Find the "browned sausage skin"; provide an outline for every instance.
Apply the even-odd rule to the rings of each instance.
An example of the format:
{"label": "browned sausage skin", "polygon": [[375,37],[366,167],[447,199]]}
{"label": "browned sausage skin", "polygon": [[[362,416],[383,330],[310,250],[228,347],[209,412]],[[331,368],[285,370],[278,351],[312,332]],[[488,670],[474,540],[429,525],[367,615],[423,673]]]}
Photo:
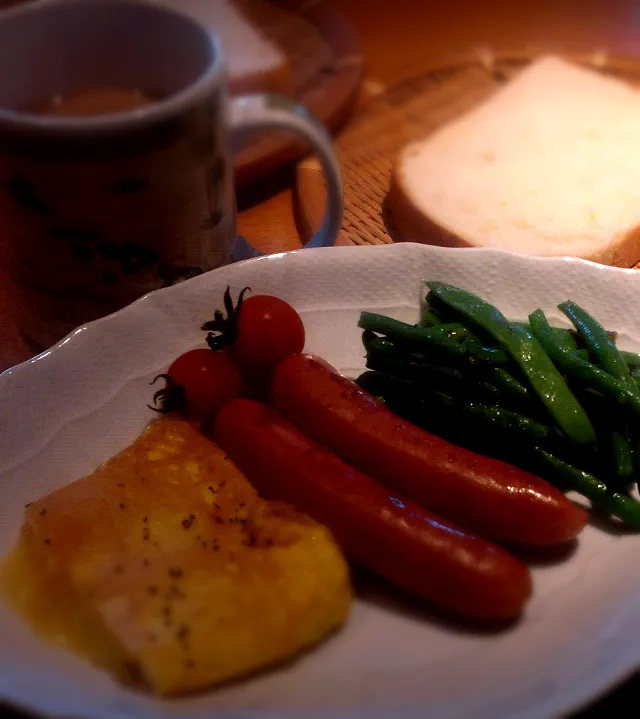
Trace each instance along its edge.
{"label": "browned sausage skin", "polygon": [[305,436],[275,410],[253,400],[237,399],[226,405],[217,418],[214,429],[214,438],[252,483],[267,497],[287,501],[329,527],[348,555],[405,589],[444,609],[467,618],[489,620],[508,620],[519,616],[531,593],[531,578],[528,568],[505,550],[419,507],[403,497],[391,494],[381,484],[347,464],[329,450]]}
{"label": "browned sausage skin", "polygon": [[499,460],[483,456],[452,444],[401,419],[368,393],[311,355],[291,355],[277,368],[271,389],[274,406],[305,434],[330,448],[349,463],[425,507],[485,536],[500,541],[535,546],[549,546],[564,543],[576,537],[588,522],[588,514],[570,501],[558,490],[541,478]]}

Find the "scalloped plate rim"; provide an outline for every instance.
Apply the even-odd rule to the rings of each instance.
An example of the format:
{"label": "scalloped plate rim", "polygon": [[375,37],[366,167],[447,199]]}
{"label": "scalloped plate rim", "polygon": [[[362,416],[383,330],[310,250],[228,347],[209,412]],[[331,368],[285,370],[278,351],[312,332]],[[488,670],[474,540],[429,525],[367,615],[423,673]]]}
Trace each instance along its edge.
{"label": "scalloped plate rim", "polygon": [[[338,262],[341,255],[349,258],[365,250],[355,247],[340,247],[282,253],[248,260],[215,270],[177,285],[151,293],[112,315],[87,324],[71,333],[51,349],[0,374],[0,397],[18,379],[31,376],[36,378],[46,372],[49,364],[57,361],[63,350],[74,356],[75,347],[81,347],[80,336],[85,338],[100,335],[107,323],[117,323],[122,319],[142,323],[146,314],[164,302],[171,306],[171,299],[201,284],[203,288],[212,281],[211,276],[221,277],[228,273],[242,275],[242,267],[258,266],[268,273],[270,268],[290,262],[290,256],[302,257],[304,262],[313,261],[330,266],[332,262]],[[505,263],[511,266],[573,266],[585,277],[609,274],[613,282],[617,279],[638,277],[629,284],[640,300],[640,275],[636,270],[615,268],[571,257],[533,257],[491,248],[468,249],[438,248],[415,243],[400,244],[366,248],[366,253],[378,255],[377,263],[384,264],[386,256],[406,254],[407,262],[413,258],[443,257],[448,263],[467,262]],[[627,642],[624,651],[604,669],[589,673],[570,686],[558,690],[544,705],[523,703],[512,716],[530,719],[555,715],[560,711],[565,712],[583,705],[635,670],[640,663],[640,649]],[[417,717],[418,711],[392,711],[378,716]],[[633,603],[625,611],[640,619],[640,602]],[[245,716],[245,710],[220,713],[227,718]],[[95,717],[117,716],[115,714],[97,710]],[[32,711],[39,711],[37,700],[29,706],[23,705]],[[340,716],[362,716],[358,709]],[[260,716],[267,717],[276,716],[266,709]],[[16,699],[6,695],[5,699],[17,705]],[[326,715],[335,715],[334,710],[327,710]],[[367,716],[373,716],[370,711],[365,710]]]}

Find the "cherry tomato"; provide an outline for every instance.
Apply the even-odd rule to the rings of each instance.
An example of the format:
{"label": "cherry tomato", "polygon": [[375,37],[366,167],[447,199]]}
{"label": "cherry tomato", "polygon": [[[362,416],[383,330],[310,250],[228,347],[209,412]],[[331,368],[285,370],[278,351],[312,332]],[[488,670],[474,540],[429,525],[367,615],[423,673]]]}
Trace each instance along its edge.
{"label": "cherry tomato", "polygon": [[243,300],[240,313],[236,340],[229,349],[241,370],[251,378],[260,381],[272,373],[277,365],[288,356],[303,351],[305,340],[305,332],[303,323],[296,310],[283,300],[270,295],[256,295]]}
{"label": "cherry tomato", "polygon": [[214,352],[209,349],[196,349],[187,352],[177,358],[171,365],[167,373],[170,378],[168,388],[171,392],[171,385],[182,387],[184,391],[182,412],[194,419],[203,420],[213,417],[230,400],[240,395],[241,379],[239,370],[225,352]]}

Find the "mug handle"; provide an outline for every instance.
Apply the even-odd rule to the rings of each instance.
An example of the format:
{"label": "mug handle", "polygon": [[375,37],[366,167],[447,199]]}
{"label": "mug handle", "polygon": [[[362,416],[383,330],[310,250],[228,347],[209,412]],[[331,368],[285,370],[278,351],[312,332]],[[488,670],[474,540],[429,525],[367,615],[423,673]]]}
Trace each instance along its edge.
{"label": "mug handle", "polygon": [[[230,99],[229,126],[233,135],[240,135],[257,130],[286,130],[295,134],[306,140],[318,156],[325,178],[327,202],[324,217],[320,228],[303,247],[310,248],[333,246],[338,236],[341,226],[344,206],[342,177],[336,156],[332,147],[330,136],[322,124],[303,106],[282,95],[272,94],[255,94],[235,97]],[[233,256],[234,261],[263,255],[242,237],[238,237]]]}

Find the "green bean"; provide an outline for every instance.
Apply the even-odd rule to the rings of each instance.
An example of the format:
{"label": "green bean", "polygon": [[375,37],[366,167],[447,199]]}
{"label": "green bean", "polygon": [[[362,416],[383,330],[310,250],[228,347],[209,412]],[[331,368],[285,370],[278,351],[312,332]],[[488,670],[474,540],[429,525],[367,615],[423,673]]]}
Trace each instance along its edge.
{"label": "green bean", "polygon": [[467,349],[470,355],[484,362],[494,365],[504,365],[509,364],[509,356],[500,348],[487,346],[478,338],[470,334],[462,340],[463,346]]}
{"label": "green bean", "polygon": [[634,481],[640,490],[640,439],[638,429],[637,427],[629,427],[629,441],[633,462],[633,469],[634,469],[632,481]]}
{"label": "green bean", "polygon": [[622,520],[634,529],[640,529],[640,502],[624,494],[617,492],[610,492],[606,483],[589,473],[581,470],[565,462],[538,446],[536,453],[543,466],[554,476],[565,482],[572,488],[595,503],[601,505],[608,511]]}
{"label": "green bean", "polygon": [[422,386],[417,393],[415,382],[396,376],[373,370],[368,370],[359,376],[356,381],[364,390],[377,397],[382,397],[391,411],[413,423],[437,434],[442,434],[444,429],[444,419],[441,414],[431,417],[425,409],[425,397],[429,396],[425,391],[426,387]]}
{"label": "green bean", "polygon": [[631,370],[640,368],[640,354],[632,352],[621,350],[620,353],[625,361],[625,362],[630,369]]}
{"label": "green bean", "polygon": [[[495,402],[509,409],[537,414],[536,404],[531,391],[514,377],[504,368],[476,362],[473,356],[459,358],[446,368],[418,353],[407,354],[386,338],[372,336],[366,330],[362,337],[367,353],[368,366],[384,371],[389,371],[396,375],[405,374],[418,380],[425,380],[425,373],[434,372],[442,376],[441,370],[446,370],[450,379],[454,382],[454,375],[448,371],[454,369],[461,373],[456,375],[455,381],[469,385],[468,390],[473,392],[477,387],[485,397],[493,396]],[[397,363],[392,365],[380,365],[381,360],[391,360]]]}
{"label": "green bean", "polygon": [[468,338],[470,334],[470,330],[459,323],[451,323],[449,324],[440,324],[436,329],[445,334],[449,338],[459,341],[463,341]]}
{"label": "green bean", "polygon": [[[407,419],[426,428],[477,451],[479,447],[486,452],[546,476],[549,480],[573,489],[619,518],[632,528],[640,530],[640,503],[621,492],[611,491],[606,483],[593,474],[569,463],[544,447],[547,440],[552,438],[553,429],[527,417],[496,407],[470,402],[459,402],[453,397],[439,390],[417,396],[412,382],[376,372],[366,372],[358,378],[358,382],[364,389],[383,398],[391,409]],[[535,462],[534,466],[527,466],[526,457]],[[429,405],[436,406],[429,412]],[[464,428],[467,435],[460,434]]]}
{"label": "green bean", "polygon": [[418,387],[414,387],[414,393],[423,391],[427,387],[445,387],[455,394],[474,395],[489,398],[496,403],[500,401],[501,395],[500,389],[486,381],[470,379],[467,373],[452,367],[445,367],[435,364],[423,362],[418,363],[387,356],[371,353],[367,355],[366,368],[395,377],[416,383]]}
{"label": "green bean", "polygon": [[[424,362],[417,363],[396,357],[389,357],[384,351],[379,354],[374,351],[367,355],[366,367],[370,369],[388,374],[392,376],[426,384],[442,381],[450,381],[457,384],[467,383],[467,377],[464,372],[452,367],[444,367],[436,364]],[[498,394],[497,387],[494,392]]]}
{"label": "green bean", "polygon": [[637,385],[631,376],[627,365],[610,336],[600,323],[574,302],[568,301],[558,305],[558,308],[570,319],[581,336],[588,349],[592,352],[597,363],[607,372],[627,386],[636,394],[640,395]]}
{"label": "green bean", "polygon": [[465,354],[465,349],[448,335],[447,331],[442,329],[442,326],[427,328],[418,327],[407,323],[377,314],[368,312],[362,312],[358,324],[360,328],[384,335],[393,341],[405,345],[412,345],[418,348],[443,350],[451,354],[459,356]]}
{"label": "green bean", "polygon": [[[428,282],[430,308],[423,309],[419,327],[371,313],[362,313],[360,321],[369,369],[357,381],[399,415],[453,441],[520,466],[576,490],[634,528],[640,530],[640,503],[627,494],[640,470],[640,354],[621,351],[615,346],[615,336],[573,302],[558,306],[573,321],[576,330],[550,326],[540,309],[530,315],[529,322],[509,322],[495,307],[472,294],[448,285]],[[554,422],[544,418],[543,407]]]}
{"label": "green bean", "polygon": [[374,370],[368,369],[357,378],[356,383],[370,393],[388,398],[410,398],[412,402],[420,402],[423,392],[416,392],[416,384],[411,380],[403,377]]}
{"label": "green bean", "polygon": [[429,355],[418,351],[411,347],[396,343],[384,336],[380,336],[369,330],[364,330],[362,334],[362,341],[367,355],[372,355],[378,357],[386,357],[407,362],[414,362],[431,364]]}
{"label": "green bean", "polygon": [[400,353],[397,347],[392,341],[385,337],[381,337],[366,329],[362,334],[362,341],[366,352],[369,353],[374,352],[381,356],[381,355],[396,357]]}
{"label": "green bean", "polygon": [[[559,343],[566,349],[574,351],[578,350],[578,344],[575,332],[569,329],[556,327],[551,328]],[[511,324],[515,326],[530,332],[531,330],[530,324],[525,322],[511,322]]]}
{"label": "green bean", "polygon": [[[437,326],[426,328],[417,327],[406,323],[376,314],[362,312],[359,323],[359,327],[365,327],[366,331],[370,331],[385,335],[389,339],[402,351],[413,353],[419,350],[423,353],[429,350],[436,352],[441,351],[459,358],[468,355],[490,364],[509,364],[509,357],[502,349],[493,347],[486,347],[477,338],[473,336],[470,330],[459,322],[442,324]],[[452,346],[454,341],[457,346]]]}
{"label": "green bean", "polygon": [[[468,319],[452,311],[452,309],[439,300],[438,297],[432,292],[425,298],[431,303],[437,304],[438,308],[438,316],[444,317],[443,321],[461,323],[466,326],[470,333],[468,337],[463,340],[463,342],[471,354],[482,360],[495,364],[507,365],[511,361],[509,356],[501,347],[495,346],[494,340],[488,335],[484,338],[478,336],[478,331],[482,334],[482,328],[474,327],[468,327]],[[489,339],[489,344],[486,343],[485,339]]]}
{"label": "green bean", "polygon": [[[472,450],[485,454],[489,454],[505,461],[519,466],[529,471],[533,471],[532,462],[535,458],[533,454],[534,447],[539,445],[556,454],[565,461],[576,464],[584,469],[589,469],[592,463],[593,451],[582,446],[579,452],[576,445],[567,441],[557,428],[521,412],[513,411],[503,406],[492,405],[482,401],[460,402],[453,398],[448,401],[447,408],[454,421],[454,431],[460,432],[461,428],[466,427],[469,434],[464,443]],[[439,428],[435,428],[435,433],[439,433]],[[437,389],[436,394],[443,395]]]}
{"label": "green bean", "polygon": [[511,435],[516,435],[531,441],[539,442],[545,439],[550,433],[550,428],[542,423],[523,415],[499,406],[472,402],[457,403],[454,399],[437,390],[436,395],[441,401],[445,402],[453,409],[484,422],[492,429],[497,429]]}
{"label": "green bean", "polygon": [[624,407],[640,418],[640,397],[626,385],[603,370],[568,351],[558,346],[554,337],[549,332],[550,327],[544,313],[540,310],[536,310],[529,318],[534,334],[554,362],[562,372],[589,388],[596,390],[613,402]]}
{"label": "green bean", "polygon": [[458,421],[461,416],[472,421],[478,429],[483,428],[492,435],[496,430],[504,437],[515,437],[537,443],[547,438],[551,432],[550,428],[542,423],[524,415],[497,405],[457,398],[442,390],[440,383],[429,391],[425,387],[421,393],[416,393],[415,385],[406,379],[392,376],[373,371],[365,373],[358,378],[358,383],[368,391],[385,397],[390,405],[404,410],[404,416],[415,421],[418,416],[420,407],[426,402],[434,402],[455,416],[458,427],[465,426]]}
{"label": "green bean", "polygon": [[611,430],[611,451],[613,464],[612,468],[616,478],[626,484],[628,484],[633,475],[633,459],[629,442],[626,436],[621,432],[617,430]]}
{"label": "green bean", "polygon": [[[578,347],[576,340],[576,334],[575,330],[556,327],[552,326],[551,329],[563,346],[567,349],[577,351],[578,355],[585,359],[589,358],[584,349]],[[634,352],[622,350],[618,350],[627,365],[633,374],[633,369],[640,369],[640,354]],[[525,322],[512,322],[511,324],[525,329],[530,330],[530,324]],[[607,335],[614,343],[616,333],[607,331]]]}
{"label": "green bean", "polygon": [[[552,325],[551,329],[562,345],[567,349],[577,351],[579,356],[587,360],[586,349],[578,347],[576,334],[575,330],[556,327]],[[631,351],[619,350],[620,354],[631,371],[635,369],[640,369],[640,354]],[[511,324],[530,331],[530,324],[526,322],[511,322]],[[607,336],[615,342],[616,336],[616,332],[607,331]]]}
{"label": "green bean", "polygon": [[[439,314],[447,318],[448,322],[460,322],[464,324],[469,322],[470,318],[458,312],[452,307],[446,305],[434,292],[430,292],[427,296],[426,300],[438,307]],[[574,330],[556,327],[551,328],[559,342],[568,349],[577,350],[579,338]],[[485,335],[492,341],[495,342],[495,338],[484,330],[479,324],[471,320],[472,326],[469,328],[474,332]],[[530,332],[530,326],[528,322],[522,321],[509,321],[509,324],[523,330]]]}
{"label": "green bean", "polygon": [[529,403],[533,403],[532,395],[529,389],[512,375],[505,369],[501,367],[490,368],[489,379],[493,380],[494,384],[505,391],[509,395],[515,399],[522,402]]}
{"label": "green bean", "polygon": [[427,308],[421,314],[419,326],[424,327],[430,327],[437,326],[443,324],[442,320],[434,311]]}
{"label": "green bean", "polygon": [[[530,390],[502,367],[473,365],[473,357],[466,356],[466,359],[470,369],[477,377],[481,374],[493,384],[502,389],[515,400],[527,402],[532,402]],[[406,361],[426,362],[429,366],[433,364],[425,353],[408,352],[401,346],[397,345],[386,337],[380,337],[369,330],[364,330],[362,337],[363,344],[368,355]]]}
{"label": "green bean", "polygon": [[384,389],[380,389],[381,386],[384,387],[384,383],[390,379],[387,376],[381,373],[371,370],[367,370],[358,376],[356,383],[371,394],[384,396]]}
{"label": "green bean", "polygon": [[355,381],[361,388],[374,395],[383,397],[386,399],[390,398],[411,397],[412,401],[419,402],[423,393],[416,393],[415,383],[410,380],[393,375],[388,374],[374,370],[368,369],[360,375]]}
{"label": "green bean", "polygon": [[640,467],[638,467],[640,460],[638,453],[640,449],[640,428],[636,421],[627,421],[623,426],[619,426],[620,422],[619,418],[612,418],[613,421],[617,420],[618,427],[614,429],[614,433],[622,435],[623,442],[620,442],[621,448],[618,448],[615,438],[612,443],[616,460],[616,473],[617,485],[622,487],[629,488],[638,481],[638,477],[640,477]]}
{"label": "green bean", "polygon": [[497,403],[504,408],[537,416],[540,414],[540,406],[537,402],[535,396],[528,387],[521,382],[503,367],[496,367],[489,365],[472,365],[473,374],[469,378],[477,377],[478,381],[482,379],[498,389],[499,395]]}
{"label": "green bean", "polygon": [[595,442],[595,431],[589,417],[573,395],[566,382],[536,338],[524,329],[511,325],[497,308],[472,294],[451,286],[429,281],[428,286],[435,295],[458,312],[480,326],[504,347],[519,366],[540,399],[563,432],[571,439],[581,445]]}

